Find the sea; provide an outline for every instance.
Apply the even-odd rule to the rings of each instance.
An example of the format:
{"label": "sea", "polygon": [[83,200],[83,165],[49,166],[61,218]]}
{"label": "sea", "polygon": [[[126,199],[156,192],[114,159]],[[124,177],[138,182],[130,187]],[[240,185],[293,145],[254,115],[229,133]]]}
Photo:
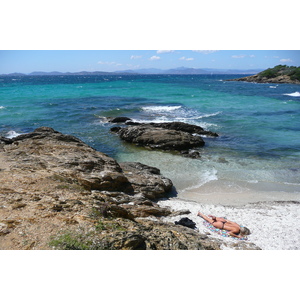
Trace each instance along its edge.
{"label": "sea", "polygon": [[[198,211],[228,218],[249,228],[252,232],[247,241],[267,250],[300,250],[300,233],[299,227],[300,215],[300,86],[292,84],[260,84],[226,80],[241,77],[241,75],[131,75],[75,76],[0,76],[0,135],[9,138],[32,131],[40,126],[47,126],[66,134],[74,135],[99,151],[106,153],[120,162],[127,161],[137,161],[159,168],[164,176],[170,178],[175,186],[171,197],[159,201],[160,206],[168,206],[174,209],[189,209],[192,213],[186,216],[195,221],[200,232],[207,230],[197,215]],[[110,129],[114,125],[108,122],[107,117],[126,116],[138,122],[167,122],[178,121],[201,126],[205,129],[219,133],[218,137],[204,136],[205,146],[199,150],[200,159],[188,158],[172,153],[144,149],[121,141]],[[182,216],[164,219],[173,222],[179,220]]]}

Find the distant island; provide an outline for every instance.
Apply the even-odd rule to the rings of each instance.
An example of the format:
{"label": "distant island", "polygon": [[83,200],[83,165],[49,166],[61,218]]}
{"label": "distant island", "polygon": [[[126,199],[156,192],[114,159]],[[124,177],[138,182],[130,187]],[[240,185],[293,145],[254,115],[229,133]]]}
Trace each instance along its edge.
{"label": "distant island", "polygon": [[111,72],[105,72],[99,71],[89,72],[85,71],[77,72],[59,72],[55,71],[51,72],[45,72],[37,71],[27,74],[21,73],[17,73],[1,74],[0,76],[68,76],[70,75],[85,76],[114,75],[129,75],[150,74],[157,75],[155,74],[168,75],[202,75],[225,74],[242,74],[246,75],[255,74],[263,70],[261,69],[249,69],[245,70],[231,69],[216,69],[204,68],[200,69],[198,68],[194,68],[178,67],[180,68],[168,69],[167,70],[152,68],[144,69],[126,70]]}
{"label": "distant island", "polygon": [[226,81],[242,81],[260,83],[281,83],[296,84],[300,84],[300,67],[291,66],[283,65],[278,65],[273,68],[270,68],[263,71],[255,75],[245,77],[236,79],[231,79]]}

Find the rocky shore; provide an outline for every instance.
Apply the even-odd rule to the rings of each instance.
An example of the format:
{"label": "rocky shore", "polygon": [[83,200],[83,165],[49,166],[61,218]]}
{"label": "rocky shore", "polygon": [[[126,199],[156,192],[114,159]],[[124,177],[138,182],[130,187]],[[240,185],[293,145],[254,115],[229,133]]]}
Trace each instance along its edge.
{"label": "rocky shore", "polygon": [[279,84],[283,83],[290,84],[300,84],[300,81],[290,79],[290,77],[286,75],[282,75],[272,78],[263,77],[258,74],[254,75],[241,78],[235,79],[230,79],[226,81],[243,81],[257,83],[268,83]]}
{"label": "rocky shore", "polygon": [[242,81],[258,83],[268,83],[279,84],[283,83],[290,84],[300,84],[300,68],[298,67],[289,66],[283,65],[279,65],[272,68],[270,68],[259,73],[255,75],[245,77],[241,78],[233,79],[226,80],[229,81]]}
{"label": "rocky shore", "polygon": [[[168,196],[173,187],[172,181],[161,175],[159,169],[135,162],[119,163],[110,157],[92,148],[74,136],[66,135],[47,127],[41,127],[32,132],[11,139],[0,137],[0,249],[191,249],[220,249],[225,244],[221,240],[213,238],[206,232],[201,232],[179,225],[162,222],[162,216],[186,214],[189,211],[175,211],[157,205],[156,200]],[[236,245],[236,249],[258,249],[254,244],[239,241]]]}

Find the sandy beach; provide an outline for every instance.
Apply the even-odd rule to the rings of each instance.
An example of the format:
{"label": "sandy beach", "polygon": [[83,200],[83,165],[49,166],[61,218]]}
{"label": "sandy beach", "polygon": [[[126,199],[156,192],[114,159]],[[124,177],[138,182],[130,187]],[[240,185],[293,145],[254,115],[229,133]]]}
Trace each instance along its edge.
{"label": "sandy beach", "polygon": [[[203,224],[203,220],[197,217],[198,210],[207,215],[212,214],[221,217],[225,217],[249,228],[251,233],[247,241],[254,243],[264,250],[300,250],[300,234],[298,228],[298,219],[300,212],[299,192],[255,190],[256,189],[241,189],[236,186],[228,187],[224,187],[224,183],[218,181],[214,181],[208,183],[201,187],[196,188],[179,192],[177,197],[164,201],[160,201],[159,204],[164,207],[169,206],[174,209],[188,209],[192,213],[181,217],[165,218],[165,221],[176,222],[182,217],[187,217],[193,220],[197,225],[199,232],[207,232],[207,228]],[[214,233],[211,235],[228,241],[229,237],[221,237]],[[233,250],[229,246],[223,250]]]}

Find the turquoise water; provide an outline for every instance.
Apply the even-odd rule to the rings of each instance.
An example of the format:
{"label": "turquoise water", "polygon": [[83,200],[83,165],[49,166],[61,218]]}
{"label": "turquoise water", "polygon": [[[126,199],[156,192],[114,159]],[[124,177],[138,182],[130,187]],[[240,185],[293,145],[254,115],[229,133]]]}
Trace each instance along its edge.
{"label": "turquoise water", "polygon": [[[255,188],[276,191],[300,192],[300,135],[300,85],[280,84],[258,84],[242,82],[230,82],[224,80],[240,76],[228,75],[214,75],[210,76],[198,75],[145,75],[129,76],[70,76],[0,77],[0,134],[7,137],[29,132],[40,126],[49,126],[64,133],[75,135],[93,147],[121,161],[128,160],[137,160],[160,168],[163,174],[172,179],[178,191],[201,187],[210,182],[218,182],[229,186],[238,183],[241,188],[241,182],[249,184]],[[112,116],[126,116],[138,121],[151,122],[168,121],[181,121],[202,126],[206,129],[217,132],[220,136],[216,138],[205,137],[206,146],[200,150],[201,159],[194,160],[161,152],[144,150],[121,142],[117,137],[109,132],[111,125],[104,118]]]}

